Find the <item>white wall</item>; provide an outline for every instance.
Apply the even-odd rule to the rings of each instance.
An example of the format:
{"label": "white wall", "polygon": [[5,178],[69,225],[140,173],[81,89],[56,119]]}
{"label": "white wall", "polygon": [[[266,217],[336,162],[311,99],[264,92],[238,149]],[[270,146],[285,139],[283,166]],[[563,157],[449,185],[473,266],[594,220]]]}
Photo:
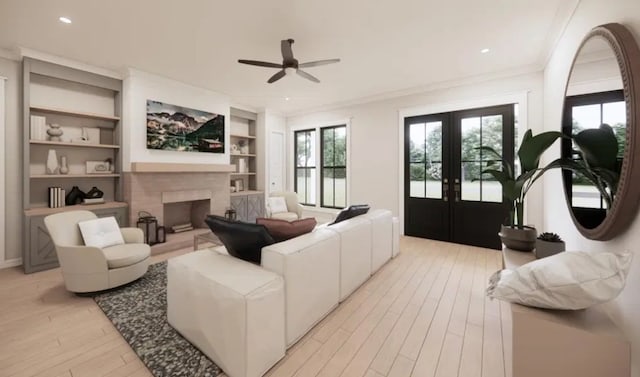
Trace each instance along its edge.
{"label": "white wall", "polygon": [[[547,228],[560,234],[566,241],[568,249],[601,250],[631,249],[636,252],[626,288],[618,299],[608,305],[611,315],[623,330],[632,344],[632,376],[640,376],[640,302],[640,248],[640,222],[637,218],[626,233],[611,241],[605,242],[587,240],[578,233],[573,224],[566,206],[560,171],[554,171],[544,177],[544,211]],[[553,53],[544,72],[544,122],[546,130],[559,130],[561,126],[561,117],[565,82],[568,77],[573,56],[583,38],[591,28],[604,23],[619,22],[630,28],[637,41],[640,41],[640,0],[620,0],[614,1],[582,0]],[[557,158],[560,154],[559,146],[547,155],[547,159]]]}
{"label": "white wall", "polygon": [[[476,78],[473,83],[385,100],[289,117],[286,122],[289,130],[303,126],[313,126],[351,118],[350,167],[350,203],[369,203],[372,207],[391,209],[395,215],[400,215],[400,181],[404,177],[399,167],[400,156],[399,128],[405,126],[399,122],[399,113],[405,109],[418,107],[433,108],[446,108],[450,111],[456,109],[463,109],[470,103],[490,103],[492,98],[512,95],[521,97],[527,91],[528,125],[536,133],[542,129],[542,94],[543,78],[540,72],[519,75],[505,78],[481,80]],[[540,228],[543,218],[540,205],[528,205],[528,220]],[[541,185],[533,189],[528,196],[530,203],[542,203],[542,194]],[[288,169],[292,167],[292,145],[288,145]],[[289,187],[294,186],[289,181]]]}
{"label": "white wall", "polygon": [[[135,162],[194,163],[210,163],[229,164],[229,147],[230,102],[228,97],[212,91],[188,85],[180,82],[133,69],[129,69],[124,80],[123,113],[123,143],[125,147],[123,151],[123,171],[130,171],[130,163]],[[225,115],[225,143],[227,147],[224,154],[152,150],[146,148],[146,103],[147,99]]]}
{"label": "white wall", "polygon": [[4,260],[0,260],[0,268],[21,264],[22,248],[22,228],[23,221],[22,198],[22,132],[21,128],[22,124],[21,116],[22,112],[20,107],[21,97],[21,66],[20,62],[0,57],[0,76],[6,77],[5,98],[5,110],[4,117],[5,123],[4,136],[0,141],[4,146],[5,165],[1,174],[4,174],[5,204],[4,219],[3,224],[6,235],[11,235],[4,240],[5,254]]}
{"label": "white wall", "polygon": [[[5,232],[6,216],[4,208],[5,208],[5,179],[4,175],[0,174],[0,249],[0,263],[5,260]],[[5,82],[6,78],[0,75],[0,140],[6,140],[5,131]],[[0,143],[0,167],[2,167],[3,171],[6,171],[4,151],[5,148],[4,143]]]}

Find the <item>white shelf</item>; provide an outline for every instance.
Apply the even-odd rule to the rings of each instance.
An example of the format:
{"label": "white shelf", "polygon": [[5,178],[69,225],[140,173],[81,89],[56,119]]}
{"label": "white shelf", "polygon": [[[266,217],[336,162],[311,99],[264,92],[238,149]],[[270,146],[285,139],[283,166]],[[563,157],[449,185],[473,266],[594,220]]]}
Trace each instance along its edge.
{"label": "white shelf", "polygon": [[234,134],[230,134],[230,137],[240,138],[249,139],[256,139],[256,136],[246,135]]}
{"label": "white shelf", "polygon": [[79,117],[94,119],[112,121],[119,121],[121,117],[100,114],[74,111],[56,108],[52,108],[40,106],[31,106],[30,110],[34,112],[40,112],[45,113]]}
{"label": "white shelf", "polygon": [[229,155],[232,157],[256,157],[256,154],[235,154],[233,153]]}
{"label": "white shelf", "polygon": [[75,210],[94,210],[105,209],[120,208],[127,207],[127,203],[111,201],[112,202],[108,202],[97,204],[81,204],[62,207],[55,208],[41,207],[35,207],[28,209],[24,211],[26,216],[38,216],[47,215],[55,213],[65,212]]}
{"label": "white shelf", "polygon": [[62,178],[66,179],[71,178],[115,178],[120,177],[120,174],[44,174],[42,175],[31,175],[30,178],[35,179],[58,179]]}
{"label": "white shelf", "polygon": [[120,147],[119,145],[99,144],[66,142],[61,142],[38,140],[30,140],[29,143],[35,145],[45,145],[52,146],[69,147],[92,148],[115,149],[119,149]]}
{"label": "white shelf", "polygon": [[255,172],[251,172],[241,173],[240,173],[237,172],[229,174],[232,176],[245,176],[256,175],[256,173]]}
{"label": "white shelf", "polygon": [[243,191],[230,193],[230,196],[241,196],[257,194],[261,194],[265,193],[263,191],[251,190],[245,190]]}

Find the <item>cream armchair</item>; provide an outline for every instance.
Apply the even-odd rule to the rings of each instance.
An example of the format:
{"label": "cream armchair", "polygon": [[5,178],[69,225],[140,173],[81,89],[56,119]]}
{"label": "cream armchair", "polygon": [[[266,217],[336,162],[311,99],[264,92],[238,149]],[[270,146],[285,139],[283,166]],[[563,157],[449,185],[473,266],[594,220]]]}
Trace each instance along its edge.
{"label": "cream armchair", "polygon": [[281,192],[273,192],[270,194],[270,198],[275,197],[284,197],[287,207],[288,212],[272,213],[269,203],[269,200],[267,200],[266,207],[267,216],[272,218],[285,220],[290,221],[297,220],[302,218],[302,211],[303,209],[298,200],[297,193],[293,192]]}
{"label": "cream armchair", "polygon": [[116,287],[130,282],[139,278],[145,274],[149,265],[150,249],[149,245],[145,244],[142,230],[135,228],[120,228],[125,244],[107,247],[103,249],[85,246],[80,230],[77,224],[82,221],[98,218],[95,214],[89,211],[81,210],[54,214],[45,217],[44,222],[55,246],[66,288],[69,291],[78,293],[99,291]]}

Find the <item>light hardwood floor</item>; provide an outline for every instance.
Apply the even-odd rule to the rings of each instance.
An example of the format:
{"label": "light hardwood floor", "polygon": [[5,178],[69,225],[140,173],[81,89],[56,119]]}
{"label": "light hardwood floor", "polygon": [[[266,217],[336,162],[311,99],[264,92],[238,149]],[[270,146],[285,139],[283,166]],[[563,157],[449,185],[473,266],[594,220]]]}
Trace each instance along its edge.
{"label": "light hardwood floor", "polygon": [[[503,303],[488,300],[484,293],[488,277],[501,266],[498,251],[407,237],[401,239],[401,254],[387,264],[286,353],[286,357],[266,374],[272,377],[341,376],[446,377],[450,376],[511,377],[511,321],[509,307]],[[79,297],[66,292],[58,269],[27,275],[17,268],[0,271],[0,376],[73,376],[152,376],[91,298]],[[182,250],[152,257],[156,262],[190,251]]]}

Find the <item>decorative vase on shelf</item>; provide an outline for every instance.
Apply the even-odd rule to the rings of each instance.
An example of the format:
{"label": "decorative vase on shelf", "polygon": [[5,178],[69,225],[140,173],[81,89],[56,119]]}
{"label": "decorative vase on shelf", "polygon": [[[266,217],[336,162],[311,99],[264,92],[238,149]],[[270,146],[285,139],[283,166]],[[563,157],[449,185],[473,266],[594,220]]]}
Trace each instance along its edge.
{"label": "decorative vase on shelf", "polygon": [[52,141],[60,142],[61,140],[61,136],[63,135],[63,131],[58,124],[51,124],[49,130],[48,128],[47,133],[49,136],[49,140]]}
{"label": "decorative vase on shelf", "polygon": [[79,186],[73,186],[73,187],[65,197],[65,204],[68,205],[72,205],[81,204],[83,201],[85,197],[85,193],[81,191],[78,187]]}
{"label": "decorative vase on shelf", "polygon": [[60,166],[59,170],[60,174],[61,174],[65,175],[69,173],[69,170],[66,156],[61,156],[60,159]]}
{"label": "decorative vase on shelf", "polygon": [[46,173],[52,175],[54,175],[59,173],[59,166],[56,151],[52,149],[48,150],[48,155],[46,163]]}

